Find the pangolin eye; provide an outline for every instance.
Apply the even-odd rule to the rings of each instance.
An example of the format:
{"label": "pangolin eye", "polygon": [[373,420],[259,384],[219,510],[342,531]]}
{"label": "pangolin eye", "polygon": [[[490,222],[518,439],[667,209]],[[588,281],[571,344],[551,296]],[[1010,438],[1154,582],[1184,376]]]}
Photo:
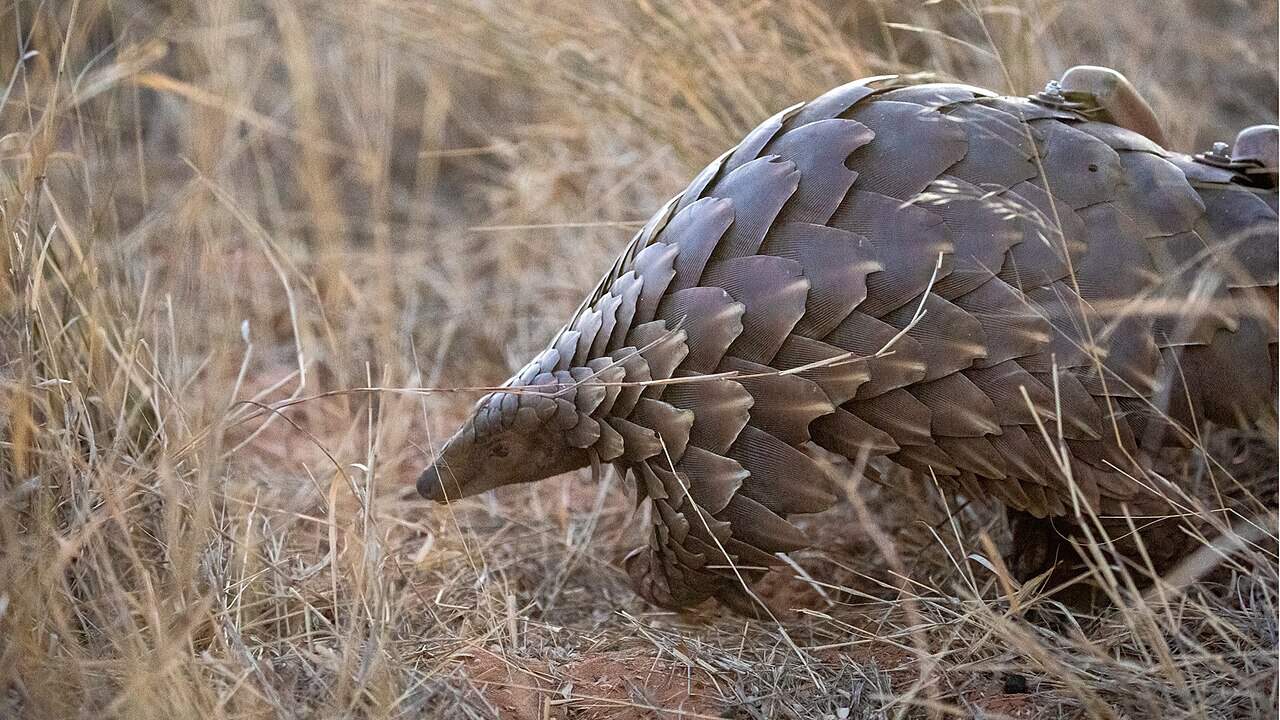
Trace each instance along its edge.
{"label": "pangolin eye", "polygon": [[505,458],[510,453],[505,443],[498,442],[493,445],[490,450],[491,455],[498,458]]}

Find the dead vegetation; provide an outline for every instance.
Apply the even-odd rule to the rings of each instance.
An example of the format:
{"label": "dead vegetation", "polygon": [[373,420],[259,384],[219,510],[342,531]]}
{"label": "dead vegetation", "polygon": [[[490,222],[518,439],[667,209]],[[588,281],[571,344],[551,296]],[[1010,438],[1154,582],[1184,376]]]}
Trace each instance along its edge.
{"label": "dead vegetation", "polygon": [[[877,487],[849,487],[852,502],[807,522],[820,543],[766,586],[771,601],[794,610],[783,627],[712,612],[677,618],[634,599],[616,561],[639,540],[632,495],[618,478],[568,478],[437,508],[415,498],[410,480],[475,395],[404,390],[492,385],[546,340],[648,213],[764,116],[856,76],[917,70],[1022,94],[1073,63],[1112,64],[1149,95],[1179,148],[1194,149],[1250,123],[1276,121],[1276,6],[1250,0],[1133,3],[1021,1],[888,2],[628,0],[550,5],[529,0],[381,0],[360,5],[312,0],[67,0],[19,0],[0,11],[0,562],[0,718],[512,717],[516,718],[773,717],[1247,718],[1276,716],[1277,566],[1275,501],[1229,521],[1231,550],[1207,550],[1171,585],[1143,594],[1123,568],[1110,574],[1112,608],[1072,615],[1033,587],[1009,587],[994,560],[1001,529],[988,508],[956,502],[921,480],[902,479],[914,507]],[[1275,427],[1261,438],[1263,460],[1232,471],[1274,485]]]}

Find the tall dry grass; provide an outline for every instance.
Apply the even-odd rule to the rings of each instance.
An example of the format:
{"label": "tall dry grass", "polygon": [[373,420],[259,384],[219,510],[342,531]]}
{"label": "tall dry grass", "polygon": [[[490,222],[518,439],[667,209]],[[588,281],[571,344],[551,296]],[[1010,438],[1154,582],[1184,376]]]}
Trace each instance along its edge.
{"label": "tall dry grass", "polygon": [[1276,121],[1276,6],[1263,2],[1187,0],[1160,5],[1039,0],[926,2],[618,0],[575,4],[512,0],[380,0],[359,5],[311,0],[17,0],[0,10],[0,682],[0,717],[855,717],[1275,717],[1277,563],[1274,506],[1217,572],[1147,596],[1114,579],[1114,607],[1089,616],[1062,611],[1037,588],[1008,589],[988,567],[999,526],[981,507],[958,510],[926,484],[912,485],[922,508],[908,517],[879,489],[852,488],[850,504],[809,523],[822,549],[797,555],[797,578],[775,577],[774,597],[801,608],[783,628],[706,612],[689,618],[656,612],[632,597],[615,560],[639,540],[626,487],[571,478],[440,508],[414,499],[408,480],[474,398],[464,392],[417,393],[391,389],[491,385],[543,343],[646,215],[759,119],[857,75],[921,71],[1024,94],[1073,63],[1117,66],[1146,92],[1180,148],[1193,149],[1249,123]]}

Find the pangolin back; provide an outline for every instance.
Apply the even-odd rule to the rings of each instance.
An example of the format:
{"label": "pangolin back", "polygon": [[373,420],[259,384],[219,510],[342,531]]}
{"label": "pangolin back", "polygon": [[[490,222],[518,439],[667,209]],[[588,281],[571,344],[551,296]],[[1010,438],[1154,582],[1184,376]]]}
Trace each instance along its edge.
{"label": "pangolin back", "polygon": [[1190,444],[1205,421],[1233,425],[1275,418],[1277,227],[1274,164],[1202,161],[1167,151],[1142,134],[1095,119],[1105,115],[1051,91],[1036,98],[1001,97],[963,84],[909,84],[882,76],[851,83],[773,116],[710,165],[648,221],[548,348],[508,381],[511,391],[488,395],[418,483],[424,495],[443,500],[603,461],[630,473],[654,508],[652,542],[629,558],[628,569],[642,595],[664,606],[686,606],[712,595],[730,596],[743,578],[729,566],[766,566],[808,542],[787,516],[824,510],[834,501],[821,459],[824,452],[932,473],[976,497],[992,497],[1038,518],[1072,513],[1073,497],[1101,513],[1143,504],[1142,465],[1161,446]]}

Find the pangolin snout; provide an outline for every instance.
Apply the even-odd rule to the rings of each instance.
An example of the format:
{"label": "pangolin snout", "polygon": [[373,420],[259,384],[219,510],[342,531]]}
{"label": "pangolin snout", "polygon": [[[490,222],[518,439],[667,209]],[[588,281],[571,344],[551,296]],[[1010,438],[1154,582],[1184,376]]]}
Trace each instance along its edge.
{"label": "pangolin snout", "polygon": [[524,429],[506,428],[485,433],[477,439],[476,424],[474,417],[439,450],[432,463],[419,477],[416,484],[418,492],[425,498],[438,502],[450,502],[506,485],[532,482],[587,466],[591,461],[585,450],[565,446],[562,431],[542,425]]}
{"label": "pangolin snout", "polygon": [[416,487],[420,495],[429,500],[442,503],[453,501],[480,491],[472,486],[476,484],[473,477],[475,473],[474,462],[475,449],[467,433],[468,426],[464,425],[460,432],[448,440],[436,451],[431,463],[418,477]]}
{"label": "pangolin snout", "polygon": [[439,463],[433,463],[423,471],[417,479],[416,488],[420,495],[429,500],[437,502],[444,502],[446,498],[442,469]]}

